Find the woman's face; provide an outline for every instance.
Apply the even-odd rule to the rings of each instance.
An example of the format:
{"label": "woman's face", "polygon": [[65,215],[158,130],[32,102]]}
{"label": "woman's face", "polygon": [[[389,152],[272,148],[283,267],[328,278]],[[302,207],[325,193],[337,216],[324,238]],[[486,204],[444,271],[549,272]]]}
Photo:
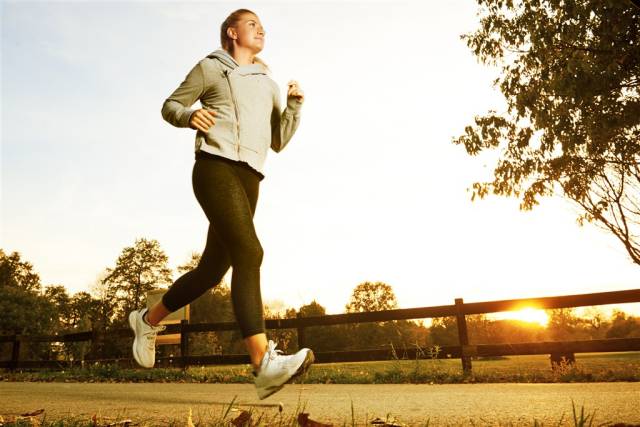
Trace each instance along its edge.
{"label": "woman's face", "polygon": [[245,14],[236,25],[235,30],[237,37],[236,41],[238,45],[249,49],[256,53],[260,52],[264,46],[264,40],[265,32],[259,19],[256,15],[250,14]]}

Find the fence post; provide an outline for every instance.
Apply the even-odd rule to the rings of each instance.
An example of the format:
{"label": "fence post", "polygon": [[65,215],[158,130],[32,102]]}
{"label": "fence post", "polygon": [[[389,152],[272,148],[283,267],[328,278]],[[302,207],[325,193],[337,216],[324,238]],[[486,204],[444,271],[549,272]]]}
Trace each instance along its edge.
{"label": "fence post", "polygon": [[10,370],[13,371],[17,369],[19,360],[19,354],[20,350],[21,338],[18,331],[16,331],[13,342],[12,355],[10,367]]}
{"label": "fence post", "polygon": [[[299,324],[298,323],[297,330],[297,336],[298,350],[299,350],[305,347],[305,340],[304,327]],[[300,312],[296,312],[296,317],[298,320],[303,316],[300,316]]]}
{"label": "fence post", "polygon": [[180,336],[181,361],[182,369],[185,370],[188,368],[188,362],[186,358],[189,356],[189,349],[188,332],[186,331],[186,327],[188,324],[188,319],[182,319],[180,324],[180,328],[181,338]]}
{"label": "fence post", "polygon": [[463,298],[456,298],[455,300],[457,325],[459,341],[461,349],[461,358],[464,376],[470,374],[472,369],[471,357],[467,355],[467,348],[469,344],[467,327],[465,315],[463,311]]}

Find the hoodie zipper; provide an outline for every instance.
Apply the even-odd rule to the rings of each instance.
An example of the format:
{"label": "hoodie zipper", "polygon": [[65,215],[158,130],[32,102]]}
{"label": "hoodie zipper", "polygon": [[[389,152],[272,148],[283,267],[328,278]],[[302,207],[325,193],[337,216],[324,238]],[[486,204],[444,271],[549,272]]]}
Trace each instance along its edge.
{"label": "hoodie zipper", "polygon": [[229,74],[229,70],[225,68],[224,73],[224,74],[227,80],[229,86],[231,97],[232,103],[234,107],[234,109],[236,120],[236,133],[235,131],[236,139],[236,149],[239,156],[240,147],[239,144],[239,114],[237,108],[237,107],[230,80]]}

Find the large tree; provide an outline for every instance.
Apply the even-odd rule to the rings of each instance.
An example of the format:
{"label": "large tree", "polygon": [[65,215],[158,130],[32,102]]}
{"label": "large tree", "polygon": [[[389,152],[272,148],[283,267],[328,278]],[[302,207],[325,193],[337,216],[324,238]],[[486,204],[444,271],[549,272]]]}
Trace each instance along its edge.
{"label": "large tree", "polygon": [[[13,252],[8,255],[0,248],[0,335],[10,335],[15,333],[31,335],[38,334],[52,334],[57,332],[56,307],[54,303],[49,301],[43,294],[39,275],[34,271],[33,266],[30,262],[22,260],[19,252]],[[45,342],[27,342],[21,344],[20,359],[35,359],[47,357],[50,353],[50,345]],[[8,350],[10,356],[11,347],[5,344],[2,348],[2,357],[6,359]]]}
{"label": "large tree", "polygon": [[391,286],[382,282],[370,282],[366,281],[356,286],[352,292],[349,302],[345,307],[347,312],[366,312],[387,310],[394,309],[398,306],[396,297]]}
{"label": "large tree", "polygon": [[168,258],[162,250],[157,240],[140,239],[136,239],[133,246],[124,248],[113,269],[108,268],[104,282],[112,294],[118,299],[119,303],[117,317],[123,324],[126,317],[130,311],[144,306],[146,295],[148,291],[158,288],[162,285],[166,285],[172,282],[171,270],[167,266]]}
{"label": "large tree", "polygon": [[491,194],[519,197],[522,210],[533,209],[540,197],[559,193],[579,206],[578,222],[591,221],[609,231],[623,243],[633,262],[640,264],[640,49],[640,10],[626,0],[478,0],[480,27],[476,32],[461,36],[482,63],[500,65],[502,72],[495,82],[506,99],[507,111],[501,114],[491,110],[486,114],[475,118],[475,125],[465,127],[465,134],[454,139],[454,144],[463,144],[468,154],[476,155],[484,151],[500,149],[500,157],[495,165],[493,181],[473,183],[473,199]]}
{"label": "large tree", "polygon": [[[309,327],[305,329],[305,345],[318,352],[343,350],[348,347],[351,343],[353,336],[349,332],[349,325],[340,324],[333,325]],[[314,299],[310,303],[301,306],[298,310],[298,316],[303,317],[326,316],[326,309]]]}
{"label": "large tree", "polygon": [[41,334],[54,333],[55,324],[55,305],[47,300],[42,293],[42,287],[39,275],[33,270],[33,266],[30,262],[22,260],[20,253],[14,252],[8,255],[0,248],[0,334],[11,334],[15,333],[32,334]]}
{"label": "large tree", "polygon": [[[423,344],[426,339],[426,329],[412,321],[399,320],[379,322],[370,322],[344,325],[343,332],[347,341],[345,345],[353,349],[360,348],[388,348],[391,344],[395,348],[412,346],[418,341]],[[353,291],[348,304],[345,307],[347,312],[353,313],[360,312],[368,312],[397,309],[398,303],[392,287],[384,282],[370,282],[366,281],[356,286]]]}

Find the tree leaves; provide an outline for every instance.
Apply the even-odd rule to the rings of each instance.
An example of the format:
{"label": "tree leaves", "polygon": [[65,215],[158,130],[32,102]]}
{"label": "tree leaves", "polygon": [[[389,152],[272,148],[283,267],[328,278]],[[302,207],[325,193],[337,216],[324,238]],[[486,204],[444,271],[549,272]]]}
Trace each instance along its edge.
{"label": "tree leaves", "polygon": [[[620,239],[633,261],[640,264],[639,224],[640,213],[638,196],[640,169],[640,10],[628,2],[587,0],[523,0],[515,2],[500,0],[478,0],[480,27],[476,32],[461,37],[482,63],[501,65],[502,73],[495,82],[507,101],[507,112],[500,114],[493,111],[474,118],[475,126],[465,126],[464,134],[454,139],[452,143],[464,146],[468,154],[474,156],[485,150],[501,150],[501,156],[495,165],[493,182],[472,183],[472,200],[490,193],[521,198],[520,209],[533,209],[539,197],[552,195],[556,188],[585,211],[576,220],[593,220]],[[531,138],[539,134],[539,141]]]}
{"label": "tree leaves", "polygon": [[398,305],[396,297],[391,286],[382,282],[370,282],[366,281],[356,286],[353,291],[349,302],[345,307],[347,312],[366,312],[396,309]]}

